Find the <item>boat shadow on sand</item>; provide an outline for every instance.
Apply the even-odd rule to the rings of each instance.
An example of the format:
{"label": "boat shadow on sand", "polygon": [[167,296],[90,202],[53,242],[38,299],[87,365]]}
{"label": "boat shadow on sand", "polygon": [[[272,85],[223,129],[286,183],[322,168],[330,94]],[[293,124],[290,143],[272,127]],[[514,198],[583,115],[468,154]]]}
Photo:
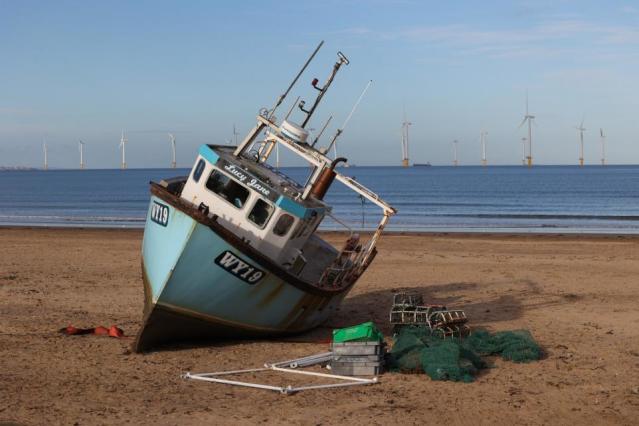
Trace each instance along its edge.
{"label": "boat shadow on sand", "polygon": [[[303,333],[286,336],[278,336],[268,339],[258,339],[279,342],[312,343],[330,343],[333,329],[346,327],[372,320],[386,336],[392,335],[392,327],[389,321],[389,313],[392,303],[393,294],[399,292],[414,292],[422,295],[426,303],[444,305],[451,309],[461,309],[466,312],[471,328],[500,328],[499,323],[516,321],[522,317],[526,311],[536,310],[564,304],[574,303],[581,298],[571,294],[563,295],[544,293],[538,284],[532,281],[519,281],[516,290],[510,288],[498,294],[494,287],[487,294],[483,292],[476,302],[471,299],[481,289],[486,289],[486,284],[458,282],[399,287],[354,294],[346,298],[339,309],[327,322],[312,330]],[[182,342],[163,346],[163,350],[181,350],[201,347],[230,346],[244,343],[254,339],[229,339],[193,342]],[[499,287],[504,283],[492,283]]]}
{"label": "boat shadow on sand", "polygon": [[[393,295],[398,292],[414,292],[422,295],[425,303],[446,305],[449,309],[462,309],[467,314],[471,328],[500,329],[499,323],[516,322],[527,312],[577,302],[582,297],[572,294],[543,293],[538,283],[528,280],[522,280],[515,286],[498,293],[494,287],[487,293],[483,292],[473,300],[480,289],[486,290],[487,284],[457,282],[437,284],[425,284],[421,286],[399,287],[354,294],[345,299],[338,312],[320,327],[298,336],[293,336],[283,340],[296,341],[330,341],[332,330],[372,320],[385,335],[392,336],[392,326],[389,322],[389,313],[391,308]],[[492,283],[497,287],[501,287],[504,283]]]}

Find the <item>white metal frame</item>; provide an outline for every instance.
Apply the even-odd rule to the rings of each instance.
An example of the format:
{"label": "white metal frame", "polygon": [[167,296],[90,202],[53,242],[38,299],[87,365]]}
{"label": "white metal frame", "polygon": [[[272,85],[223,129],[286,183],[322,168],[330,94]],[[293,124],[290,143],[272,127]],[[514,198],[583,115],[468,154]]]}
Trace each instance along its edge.
{"label": "white metal frame", "polygon": [[[246,387],[275,391],[287,395],[295,393],[304,390],[332,388],[374,384],[379,382],[377,376],[370,379],[363,378],[299,370],[288,368],[277,367],[279,363],[275,363],[261,368],[204,373],[199,373],[195,374],[188,372],[182,376],[183,378]],[[306,385],[295,387],[290,385],[286,386],[276,386],[267,384],[247,382],[236,380],[222,379],[221,376],[237,375],[248,373],[266,372],[264,371],[272,371],[297,374],[309,376],[336,379],[342,382],[318,385]]]}

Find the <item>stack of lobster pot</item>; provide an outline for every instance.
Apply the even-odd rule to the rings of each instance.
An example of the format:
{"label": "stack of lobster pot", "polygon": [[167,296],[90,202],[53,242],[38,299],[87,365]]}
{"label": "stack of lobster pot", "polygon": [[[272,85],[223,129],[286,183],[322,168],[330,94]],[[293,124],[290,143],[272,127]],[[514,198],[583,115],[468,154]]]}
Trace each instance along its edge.
{"label": "stack of lobster pot", "polygon": [[355,376],[373,376],[382,373],[385,345],[383,337],[375,327],[373,323],[365,323],[360,325],[344,329],[334,330],[333,335],[333,341],[331,347],[331,357],[330,366],[332,373],[340,375]]}

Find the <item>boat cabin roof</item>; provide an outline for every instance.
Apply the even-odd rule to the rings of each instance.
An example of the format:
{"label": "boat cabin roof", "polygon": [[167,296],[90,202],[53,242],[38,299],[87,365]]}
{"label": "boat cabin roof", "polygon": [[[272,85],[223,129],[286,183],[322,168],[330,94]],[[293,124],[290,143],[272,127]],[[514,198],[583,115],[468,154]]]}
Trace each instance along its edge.
{"label": "boat cabin roof", "polygon": [[298,183],[266,163],[260,163],[245,157],[236,157],[233,153],[236,148],[232,146],[210,145],[201,145],[199,151],[200,156],[219,169],[225,172],[239,182],[293,215],[303,219],[331,210],[330,206],[312,197],[305,199],[300,198],[304,188]]}

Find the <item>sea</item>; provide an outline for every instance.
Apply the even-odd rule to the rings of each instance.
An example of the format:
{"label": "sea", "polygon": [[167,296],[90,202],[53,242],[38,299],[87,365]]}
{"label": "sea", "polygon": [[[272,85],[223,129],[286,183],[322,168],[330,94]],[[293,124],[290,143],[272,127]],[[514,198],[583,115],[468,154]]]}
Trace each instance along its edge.
{"label": "sea", "polygon": [[[376,192],[399,212],[389,222],[387,229],[395,231],[430,232],[582,233],[603,234],[639,234],[639,166],[537,166],[530,169],[522,166],[432,166],[428,167],[352,167],[339,170]],[[97,170],[50,170],[0,171],[0,226],[19,226],[143,228],[149,201],[149,182],[173,176],[188,175],[189,169],[153,169]],[[333,216],[339,220],[327,219],[321,227],[326,230],[353,229],[374,229],[380,219],[381,210],[368,200],[363,199],[336,181],[325,199],[333,208]],[[280,169],[299,182],[304,183],[310,170],[301,166]]]}

